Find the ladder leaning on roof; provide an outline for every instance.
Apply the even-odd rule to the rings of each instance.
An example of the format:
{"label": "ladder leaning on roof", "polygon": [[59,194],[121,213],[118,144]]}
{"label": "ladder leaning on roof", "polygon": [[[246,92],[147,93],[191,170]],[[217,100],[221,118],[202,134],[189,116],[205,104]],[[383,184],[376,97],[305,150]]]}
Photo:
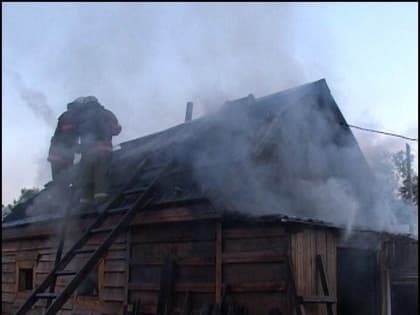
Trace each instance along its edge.
{"label": "ladder leaning on roof", "polygon": [[[29,297],[19,309],[15,315],[22,315],[28,312],[35,303],[41,299],[46,299],[50,302],[46,309],[44,315],[52,315],[57,313],[84,279],[93,269],[101,258],[105,255],[115,239],[129,223],[136,213],[139,208],[143,209],[151,203],[156,186],[171,167],[173,163],[166,164],[162,167],[155,167],[160,170],[149,185],[140,189],[128,190],[130,186],[147,162],[145,158],[134,173],[123,190],[115,195],[111,200],[104,205],[98,217],[88,228],[84,234],[70,249],[63,258],[59,261],[41,284],[33,291]],[[63,270],[71,262],[73,258],[80,254],[91,254],[87,261],[81,266],[80,270]],[[74,276],[66,286],[61,293],[55,294],[51,289],[53,287],[58,276],[68,276],[70,275]],[[83,247],[91,237],[101,233],[107,233],[107,235],[102,243],[95,249],[83,249]],[[115,214],[122,214],[120,221],[113,227],[100,227],[108,217]],[[120,203],[126,196],[138,194],[134,202],[126,206],[118,207]],[[51,292],[45,293],[49,286]]]}

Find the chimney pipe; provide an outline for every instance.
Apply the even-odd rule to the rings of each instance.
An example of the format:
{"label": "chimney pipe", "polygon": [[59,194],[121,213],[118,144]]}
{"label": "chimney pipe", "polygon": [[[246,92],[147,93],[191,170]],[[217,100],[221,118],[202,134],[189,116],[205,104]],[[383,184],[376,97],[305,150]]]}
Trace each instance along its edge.
{"label": "chimney pipe", "polygon": [[187,102],[186,112],[185,117],[185,122],[193,120],[192,119],[193,103],[194,102]]}

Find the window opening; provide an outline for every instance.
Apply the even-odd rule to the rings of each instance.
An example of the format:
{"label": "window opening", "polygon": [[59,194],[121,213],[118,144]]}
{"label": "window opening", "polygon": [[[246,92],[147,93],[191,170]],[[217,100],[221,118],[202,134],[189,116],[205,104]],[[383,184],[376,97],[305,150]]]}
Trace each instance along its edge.
{"label": "window opening", "polygon": [[99,290],[98,279],[98,273],[99,269],[97,265],[96,268],[87,275],[80,285],[77,291],[77,295],[79,296],[98,297]]}
{"label": "window opening", "polygon": [[19,286],[18,287],[19,291],[23,291],[32,290],[33,288],[33,268],[19,268],[19,277],[18,282]]}

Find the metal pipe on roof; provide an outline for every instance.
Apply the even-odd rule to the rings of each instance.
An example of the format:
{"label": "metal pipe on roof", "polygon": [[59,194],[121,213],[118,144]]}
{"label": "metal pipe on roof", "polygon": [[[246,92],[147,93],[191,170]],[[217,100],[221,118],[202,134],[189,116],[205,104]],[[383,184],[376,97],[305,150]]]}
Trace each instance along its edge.
{"label": "metal pipe on roof", "polygon": [[193,103],[194,102],[187,102],[185,118],[185,122],[193,120],[192,119]]}

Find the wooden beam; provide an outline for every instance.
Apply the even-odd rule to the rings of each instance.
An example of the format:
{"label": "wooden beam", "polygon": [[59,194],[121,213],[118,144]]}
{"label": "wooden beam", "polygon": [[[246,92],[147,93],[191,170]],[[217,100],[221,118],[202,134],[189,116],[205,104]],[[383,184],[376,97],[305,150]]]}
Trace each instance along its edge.
{"label": "wooden beam", "polygon": [[222,257],[223,257],[223,263],[231,264],[236,263],[245,263],[268,262],[285,262],[287,257],[273,251],[260,251],[256,252],[248,252],[228,253],[224,253]]}
{"label": "wooden beam", "polygon": [[[230,292],[238,293],[249,292],[284,292],[288,289],[285,281],[276,282],[274,281],[267,281],[265,282],[242,282],[237,284],[229,285]],[[215,292],[215,284],[211,283],[179,283],[174,286],[174,292],[186,292],[207,293],[211,293]],[[128,288],[133,291],[153,291],[151,292],[159,291],[159,285],[155,283],[129,283]]]}
{"label": "wooden beam", "polygon": [[222,246],[222,224],[220,221],[216,223],[216,266],[215,277],[216,275],[215,284],[216,288],[215,289],[215,302],[216,304],[220,304],[222,299],[222,283],[223,279],[222,278],[222,254],[223,250]]}
{"label": "wooden beam", "polygon": [[125,291],[125,295],[124,304],[127,305],[128,305],[128,299],[129,291],[128,286],[130,279],[130,267],[131,249],[131,245],[132,231],[131,227],[128,227],[126,243],[126,266]]}
{"label": "wooden beam", "polygon": [[134,225],[155,224],[171,222],[185,222],[201,220],[216,219],[220,218],[221,214],[211,209],[206,209],[202,211],[194,210],[187,207],[177,207],[163,210],[147,211],[136,214],[136,215],[131,222],[130,225]]}
{"label": "wooden beam", "polygon": [[337,303],[337,299],[335,297],[327,296],[300,296],[299,299],[301,303],[329,303],[334,304],[332,303]]}

